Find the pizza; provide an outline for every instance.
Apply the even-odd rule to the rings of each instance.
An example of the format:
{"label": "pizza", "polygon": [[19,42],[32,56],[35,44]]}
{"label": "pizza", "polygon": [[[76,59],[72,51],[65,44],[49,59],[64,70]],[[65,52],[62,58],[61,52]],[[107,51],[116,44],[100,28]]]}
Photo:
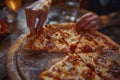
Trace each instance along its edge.
{"label": "pizza", "polygon": [[100,50],[93,52],[81,53],[77,53],[85,64],[94,72],[98,75],[104,80],[120,80],[120,57],[119,53],[120,53],[118,50]]}
{"label": "pizza", "polygon": [[80,56],[76,54],[72,55],[69,55],[67,56],[62,60],[51,67],[49,67],[51,68],[41,74],[40,77],[41,78],[44,80],[102,80],[99,76],[88,68],[85,63],[84,64],[80,58],[79,58]]}
{"label": "pizza", "polygon": [[78,34],[76,30],[75,24],[71,23],[68,24],[52,25],[53,26],[49,25],[48,25],[42,29],[41,30],[39,34],[31,35],[33,36],[28,36],[27,40],[24,43],[24,44],[23,48],[27,50],[38,50],[42,51],[55,52],[74,52],[75,49],[77,45],[76,45],[79,41],[81,37],[83,32],[81,30],[81,34]]}
{"label": "pizza", "polygon": [[113,41],[111,39],[104,35],[99,32],[97,32],[97,31],[93,33],[89,32],[85,32],[80,41],[78,42],[77,47],[75,51],[76,53],[81,52],[93,52],[97,50],[118,50],[119,49],[119,45],[118,45]]}
{"label": "pizza", "polygon": [[65,23],[61,24],[56,24],[48,25],[42,28],[40,32],[33,35],[29,35],[26,39],[22,47],[23,49],[27,50],[44,51],[52,54],[52,52],[58,52],[67,54],[67,56],[59,62],[56,63],[49,68],[44,71],[39,75],[40,79],[45,80],[120,80],[120,46],[108,37],[97,31],[93,32],[89,32],[81,30],[78,30],[78,27],[73,23]]}

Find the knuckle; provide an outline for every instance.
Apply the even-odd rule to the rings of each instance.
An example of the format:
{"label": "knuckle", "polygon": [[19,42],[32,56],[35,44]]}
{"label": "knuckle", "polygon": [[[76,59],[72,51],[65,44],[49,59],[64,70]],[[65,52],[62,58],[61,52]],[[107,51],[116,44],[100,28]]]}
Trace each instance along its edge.
{"label": "knuckle", "polygon": [[97,24],[97,22],[96,21],[92,21],[91,24]]}
{"label": "knuckle", "polygon": [[78,20],[85,20],[85,16],[83,16]]}
{"label": "knuckle", "polygon": [[87,21],[85,22],[91,23],[92,22],[91,18],[89,18],[85,20]]}

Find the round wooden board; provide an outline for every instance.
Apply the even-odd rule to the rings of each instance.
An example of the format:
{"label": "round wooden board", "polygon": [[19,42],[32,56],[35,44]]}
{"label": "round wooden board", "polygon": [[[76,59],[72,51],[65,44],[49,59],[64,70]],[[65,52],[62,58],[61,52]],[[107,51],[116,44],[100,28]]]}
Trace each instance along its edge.
{"label": "round wooden board", "polygon": [[26,34],[21,35],[14,43],[10,48],[8,52],[7,61],[7,71],[9,80],[39,80],[39,74],[43,71],[51,66],[62,59],[67,55],[63,53],[59,54],[61,53],[51,53],[36,51],[32,51],[24,50],[20,47],[22,47],[22,44],[26,38],[26,37],[28,34],[29,33],[24,33]]}
{"label": "round wooden board", "polygon": [[[39,79],[39,74],[50,67],[54,64],[61,60],[62,59],[68,54],[64,53],[55,53],[57,52],[51,53],[46,52],[48,51],[44,52],[38,51],[24,50],[22,45],[27,38],[27,37],[29,34],[30,33],[26,33],[22,35],[14,42],[14,43],[10,48],[8,52],[7,61],[7,66],[6,64],[8,76],[9,80],[39,80],[40,78]],[[103,40],[105,38],[116,47],[119,48],[119,46],[120,45],[118,45],[113,41],[106,36],[98,32],[95,33],[98,34],[101,36],[103,36]],[[65,28],[67,24],[55,24],[57,25],[52,25],[52,27],[63,28]],[[117,51],[117,52],[114,58],[116,59],[118,59],[114,61],[118,61],[117,60],[119,61],[120,58],[116,58],[119,53],[119,49],[118,48]],[[70,27],[75,25],[73,23],[69,23]],[[111,54],[115,54],[115,52],[111,52],[113,50],[110,50]],[[110,59],[114,59],[112,58],[108,56],[109,58]],[[115,51],[114,48],[113,51]],[[110,49],[105,49],[108,50]],[[109,48],[111,49],[111,47]]]}
{"label": "round wooden board", "polygon": [[14,43],[10,48],[8,52],[7,59],[7,66],[6,64],[8,76],[9,80],[22,80],[19,74],[18,69],[16,63],[17,63],[16,60],[16,53],[18,50],[20,46],[24,40],[25,38],[28,34],[29,33],[24,33],[26,34],[21,35]]}

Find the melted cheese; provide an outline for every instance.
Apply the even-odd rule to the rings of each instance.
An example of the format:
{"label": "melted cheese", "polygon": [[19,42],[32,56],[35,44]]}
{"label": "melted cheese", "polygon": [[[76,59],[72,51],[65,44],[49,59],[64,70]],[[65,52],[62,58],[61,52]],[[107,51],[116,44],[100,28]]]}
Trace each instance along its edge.
{"label": "melted cheese", "polygon": [[44,39],[44,41],[42,43],[40,40],[36,40],[34,44],[32,45],[35,45],[36,48],[42,48],[46,46],[48,39]]}
{"label": "melted cheese", "polygon": [[55,39],[61,39],[62,37],[60,33],[61,32],[55,32],[51,37]]}
{"label": "melted cheese", "polygon": [[[58,41],[56,41],[56,47],[60,50],[66,49],[68,48],[67,44],[62,44]],[[68,51],[69,50],[67,50],[67,51]]]}

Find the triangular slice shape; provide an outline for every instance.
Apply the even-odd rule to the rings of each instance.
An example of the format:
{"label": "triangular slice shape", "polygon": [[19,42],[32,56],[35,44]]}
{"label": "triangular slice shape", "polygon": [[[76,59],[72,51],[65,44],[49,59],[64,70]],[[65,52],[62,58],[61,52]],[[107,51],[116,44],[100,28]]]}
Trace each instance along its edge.
{"label": "triangular slice shape", "polygon": [[80,55],[74,54],[73,55],[69,55],[67,56],[62,60],[51,67],[47,70],[45,71],[41,74],[40,73],[40,78],[43,80],[103,80],[91,70],[86,66],[87,65],[83,63],[79,56]]}
{"label": "triangular slice shape", "polygon": [[108,37],[97,31],[93,32],[85,32],[84,34],[78,43],[77,47],[75,51],[76,53],[81,52],[93,52],[97,50],[104,50],[102,49],[107,50],[118,50],[120,47],[119,45],[118,45],[112,40]]}
{"label": "triangular slice shape", "polygon": [[82,53],[78,53],[83,62],[94,72],[100,76],[103,80],[120,80],[120,51],[118,50],[98,50],[100,51],[92,52]]}

